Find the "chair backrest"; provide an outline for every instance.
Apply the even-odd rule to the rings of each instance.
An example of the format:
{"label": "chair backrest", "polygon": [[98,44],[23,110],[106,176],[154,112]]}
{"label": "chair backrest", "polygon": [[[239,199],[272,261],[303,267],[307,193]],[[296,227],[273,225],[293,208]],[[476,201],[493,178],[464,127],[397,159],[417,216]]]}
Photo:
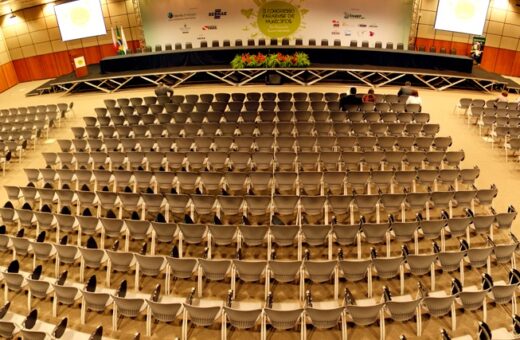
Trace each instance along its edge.
{"label": "chair backrest", "polygon": [[295,41],[295,45],[298,46],[304,45],[303,44],[303,39],[299,38],[298,37]]}
{"label": "chair backrest", "polygon": [[341,46],[341,40],[339,39],[334,39],[333,45],[336,46]]}
{"label": "chair backrest", "polygon": [[273,38],[271,39],[270,40],[270,45],[274,46],[278,45],[278,39],[274,38]]}
{"label": "chair backrest", "polygon": [[217,306],[205,307],[194,306],[186,304],[183,305],[189,317],[193,324],[200,327],[206,327],[210,326],[214,323],[217,316],[221,310],[221,307]]}
{"label": "chair backrest", "polygon": [[367,48],[369,47],[369,42],[367,41],[362,41],[362,47]]}
{"label": "chair backrest", "polygon": [[255,44],[255,40],[253,39],[248,39],[247,42],[247,46],[254,46]]}
{"label": "chair backrest", "polygon": [[155,51],[157,52],[162,51],[162,45],[158,44],[159,45],[155,45]]}
{"label": "chair backrest", "polygon": [[393,49],[394,47],[392,42],[387,42],[386,47],[386,49]]}
{"label": "chair backrest", "polygon": [[207,48],[208,46],[208,45],[207,41],[201,41],[200,46],[202,48]]}
{"label": "chair backrest", "polygon": [[436,47],[434,46],[430,46],[429,51],[429,52],[434,53],[436,53]]}
{"label": "chair backrest", "polygon": [[290,42],[288,38],[283,38],[282,41],[282,45],[286,46],[290,44]]}
{"label": "chair backrest", "polygon": [[180,43],[175,43],[175,50],[181,50],[182,48],[182,44]]}
{"label": "chair backrest", "polygon": [[241,39],[236,39],[235,42],[235,46],[243,46],[243,43]]}
{"label": "chair backrest", "polygon": [[382,48],[382,42],[378,41],[376,41],[375,44],[375,48]]}
{"label": "chair backrest", "polygon": [[350,43],[350,47],[357,47],[358,45],[357,40],[351,40]]}
{"label": "chair backrest", "polygon": [[191,42],[186,42],[185,44],[185,48],[188,49],[194,48],[193,47],[193,46]]}
{"label": "chair backrest", "polygon": [[402,43],[397,43],[396,49],[399,50],[404,50],[404,44]]}
{"label": "chair backrest", "polygon": [[219,47],[219,41],[217,40],[213,40],[211,46],[214,47]]}
{"label": "chair backrest", "polygon": [[224,40],[223,41],[223,45],[224,47],[228,47],[232,44],[230,44],[230,40],[226,39]]}
{"label": "chair backrest", "polygon": [[166,45],[165,43],[165,50],[172,50],[172,44],[171,43],[167,43]]}
{"label": "chair backrest", "polygon": [[328,46],[328,39],[322,39],[321,42],[321,46]]}
{"label": "chair backrest", "polygon": [[266,44],[266,40],[264,38],[260,38],[258,41],[258,46],[265,46]]}
{"label": "chair backrest", "polygon": [[310,46],[316,46],[316,40],[314,39],[309,39],[308,44]]}

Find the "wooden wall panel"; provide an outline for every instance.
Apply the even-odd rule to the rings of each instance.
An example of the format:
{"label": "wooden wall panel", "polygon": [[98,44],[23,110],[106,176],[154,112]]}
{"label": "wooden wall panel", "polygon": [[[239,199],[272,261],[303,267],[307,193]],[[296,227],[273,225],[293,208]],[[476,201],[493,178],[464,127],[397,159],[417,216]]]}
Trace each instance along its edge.
{"label": "wooden wall panel", "polygon": [[512,70],[511,74],[514,75],[520,75],[520,51],[517,51],[515,57],[515,59],[513,63]]}
{"label": "wooden wall panel", "polygon": [[24,82],[32,80],[31,77],[30,73],[27,67],[26,66],[26,59],[17,59],[19,60],[14,60],[13,63],[17,76],[17,77],[20,82]]}
{"label": "wooden wall panel", "polygon": [[499,49],[498,48],[490,47],[485,47],[481,63],[481,67],[486,70],[492,72],[494,72],[496,63],[496,61]]}
{"label": "wooden wall panel", "polygon": [[504,49],[499,49],[497,55],[495,67],[494,72],[501,74],[507,75],[511,75],[514,61],[516,55],[516,51]]}
{"label": "wooden wall panel", "polygon": [[466,43],[458,42],[452,42],[450,50],[455,47],[457,55],[465,55],[469,56],[470,54],[471,49],[471,45]]}
{"label": "wooden wall panel", "polygon": [[84,48],[84,54],[87,65],[96,64],[101,60],[101,54],[100,47],[98,46],[91,46],[93,47],[88,47]]}
{"label": "wooden wall panel", "polygon": [[7,81],[7,78],[5,73],[3,69],[4,69],[4,65],[1,65],[0,68],[0,92],[2,92],[9,88],[10,87]]}
{"label": "wooden wall panel", "polygon": [[7,83],[9,88],[19,83],[15,68],[12,62],[9,62],[9,63],[2,65],[2,69],[5,75]]}
{"label": "wooden wall panel", "polygon": [[67,74],[73,72],[73,68],[72,63],[73,63],[72,58],[69,53],[68,51],[64,51],[60,52],[57,52],[53,54],[56,61],[56,65],[58,70],[58,74],[60,75]]}

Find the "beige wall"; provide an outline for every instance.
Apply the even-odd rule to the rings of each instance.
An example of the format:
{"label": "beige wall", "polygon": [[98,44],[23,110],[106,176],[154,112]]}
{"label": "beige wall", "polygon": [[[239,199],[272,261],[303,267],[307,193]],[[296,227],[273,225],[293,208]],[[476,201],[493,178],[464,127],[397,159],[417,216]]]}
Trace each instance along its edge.
{"label": "beige wall", "polygon": [[[16,17],[12,18],[8,14],[0,19],[0,24],[10,55],[13,60],[78,48],[108,44],[112,43],[110,27],[123,26],[126,40],[140,40],[142,35],[134,9],[132,0],[101,0],[107,31],[106,35],[97,37],[75,40],[68,42],[63,42],[57,24],[54,12],[54,3],[35,7],[15,12]],[[3,54],[0,48],[0,59]]]}
{"label": "beige wall", "polygon": [[[520,51],[520,45],[519,41],[520,35],[520,7],[514,5],[516,0],[491,0],[487,18],[484,30],[484,36],[486,36],[486,46],[506,49]],[[417,36],[421,38],[450,41],[472,44],[472,35],[439,31],[434,30],[434,25],[438,0],[419,0],[421,3],[420,11],[422,15]]]}
{"label": "beige wall", "polygon": [[11,60],[4,36],[2,32],[0,30],[0,65],[6,64],[10,62]]}

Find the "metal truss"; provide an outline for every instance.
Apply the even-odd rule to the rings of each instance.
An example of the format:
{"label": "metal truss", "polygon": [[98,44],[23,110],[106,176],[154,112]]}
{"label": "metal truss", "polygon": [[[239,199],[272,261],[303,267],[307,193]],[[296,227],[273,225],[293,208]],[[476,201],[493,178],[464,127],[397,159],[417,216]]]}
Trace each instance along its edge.
{"label": "metal truss", "polygon": [[264,82],[268,74],[276,74],[282,77],[284,83],[294,83],[303,86],[309,86],[322,82],[331,82],[340,81],[344,83],[359,83],[372,87],[380,87],[392,85],[400,85],[403,81],[402,77],[413,78],[417,82],[433,90],[442,91],[454,87],[460,87],[489,92],[498,87],[504,87],[506,84],[494,79],[477,78],[461,74],[425,73],[389,70],[318,67],[300,69],[245,69],[239,70],[224,68],[177,70],[173,69],[168,71],[131,74],[111,75],[70,80],[61,82],[57,81],[51,82],[45,87],[32,91],[38,94],[61,92],[67,93],[96,90],[106,93],[112,93],[124,88],[155,85],[162,81],[174,87],[187,83],[196,82],[219,82],[237,87],[252,83]]}

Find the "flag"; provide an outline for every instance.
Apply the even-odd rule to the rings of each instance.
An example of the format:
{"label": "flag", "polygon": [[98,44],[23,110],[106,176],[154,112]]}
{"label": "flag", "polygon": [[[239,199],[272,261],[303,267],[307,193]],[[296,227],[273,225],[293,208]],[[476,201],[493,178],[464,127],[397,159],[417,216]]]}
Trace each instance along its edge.
{"label": "flag", "polygon": [[118,45],[116,39],[113,27],[112,26],[111,31],[112,39],[114,51],[115,52],[117,53],[118,49]]}
{"label": "flag", "polygon": [[117,50],[117,54],[121,55],[125,55],[126,53],[126,51],[124,47],[122,33],[121,35],[121,30],[116,25],[116,32]]}
{"label": "flag", "polygon": [[124,31],[122,25],[121,28],[122,44],[124,51],[125,55],[126,54],[128,50],[128,46]]}

